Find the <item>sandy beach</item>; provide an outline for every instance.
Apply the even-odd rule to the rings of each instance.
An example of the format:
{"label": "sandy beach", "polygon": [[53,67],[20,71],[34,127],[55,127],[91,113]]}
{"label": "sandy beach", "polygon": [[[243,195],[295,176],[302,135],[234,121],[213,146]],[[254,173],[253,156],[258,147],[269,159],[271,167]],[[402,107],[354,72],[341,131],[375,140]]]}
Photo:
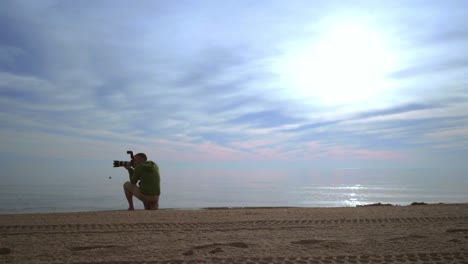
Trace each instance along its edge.
{"label": "sandy beach", "polygon": [[260,263],[468,263],[468,204],[403,206],[373,206],[350,208],[226,208],[199,210],[120,211],[69,213],[0,215],[0,263],[249,263],[253,264]]}

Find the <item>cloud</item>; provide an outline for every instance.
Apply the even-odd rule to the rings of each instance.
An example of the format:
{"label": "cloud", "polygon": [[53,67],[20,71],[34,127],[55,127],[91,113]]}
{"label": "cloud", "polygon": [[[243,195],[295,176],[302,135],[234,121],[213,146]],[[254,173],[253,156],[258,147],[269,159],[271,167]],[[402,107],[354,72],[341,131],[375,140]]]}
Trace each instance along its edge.
{"label": "cloud", "polygon": [[468,68],[468,57],[466,58],[461,58],[455,59],[448,61],[441,61],[436,63],[432,62],[428,62],[427,64],[423,65],[416,66],[398,71],[391,74],[389,77],[393,78],[402,79],[406,78],[417,77],[421,75],[436,74],[442,74],[448,71],[463,70]]}
{"label": "cloud", "polygon": [[275,110],[269,111],[263,111],[245,114],[228,121],[228,123],[246,123],[250,124],[254,127],[274,127],[296,123],[301,120],[284,115],[280,112]]}
{"label": "cloud", "polygon": [[424,136],[425,140],[433,142],[432,144],[432,148],[437,149],[443,149],[448,150],[446,149],[457,150],[468,150],[468,125],[463,122],[461,126],[457,126],[450,128],[445,128],[438,130],[426,133]]}
{"label": "cloud", "polygon": [[440,108],[440,106],[436,105],[432,105],[416,103],[412,103],[414,104],[408,104],[400,105],[392,107],[386,109],[374,110],[366,111],[368,112],[358,114],[356,118],[354,119],[362,119],[372,117],[384,116],[389,115],[406,113],[419,110],[430,109]]}

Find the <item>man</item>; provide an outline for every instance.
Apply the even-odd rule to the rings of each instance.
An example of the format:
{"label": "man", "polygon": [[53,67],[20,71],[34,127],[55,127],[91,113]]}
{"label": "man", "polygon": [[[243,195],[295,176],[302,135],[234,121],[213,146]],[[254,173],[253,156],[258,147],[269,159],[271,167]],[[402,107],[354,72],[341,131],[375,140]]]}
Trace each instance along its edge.
{"label": "man", "polygon": [[158,166],[152,161],[148,161],[145,153],[139,153],[134,156],[134,169],[130,167],[125,167],[128,171],[130,180],[124,184],[124,190],[129,206],[128,211],[134,211],[133,198],[133,195],[143,202],[145,210],[157,210],[159,207],[160,185],[160,175]]}

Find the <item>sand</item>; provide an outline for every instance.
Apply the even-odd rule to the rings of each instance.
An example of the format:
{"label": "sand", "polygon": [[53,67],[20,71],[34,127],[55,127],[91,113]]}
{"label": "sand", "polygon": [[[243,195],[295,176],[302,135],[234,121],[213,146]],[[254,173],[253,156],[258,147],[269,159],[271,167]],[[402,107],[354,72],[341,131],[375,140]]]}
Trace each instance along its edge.
{"label": "sand", "polygon": [[260,263],[468,263],[468,204],[452,204],[447,205],[393,206],[376,206],[349,208],[277,208],[188,210],[126,211],[40,214],[0,215],[0,263],[249,263],[253,264]]}

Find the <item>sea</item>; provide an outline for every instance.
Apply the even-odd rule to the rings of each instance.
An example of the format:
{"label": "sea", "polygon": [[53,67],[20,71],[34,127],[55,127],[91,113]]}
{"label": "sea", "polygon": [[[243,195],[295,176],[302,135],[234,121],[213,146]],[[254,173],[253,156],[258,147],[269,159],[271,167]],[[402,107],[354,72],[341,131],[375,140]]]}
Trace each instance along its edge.
{"label": "sea", "polygon": [[[161,186],[160,209],[189,209],[252,207],[353,207],[378,203],[398,205],[409,205],[414,202],[435,203],[468,203],[468,170],[426,169],[409,169],[403,170],[346,168],[337,170],[300,170],[292,172],[287,170],[220,170],[172,173],[161,174]],[[105,175],[77,182],[46,182],[31,184],[1,184],[0,189],[0,214],[112,211],[125,210],[128,206],[123,191],[123,185],[129,178],[123,174],[111,176]],[[135,199],[135,209],[143,209],[142,203]]]}

